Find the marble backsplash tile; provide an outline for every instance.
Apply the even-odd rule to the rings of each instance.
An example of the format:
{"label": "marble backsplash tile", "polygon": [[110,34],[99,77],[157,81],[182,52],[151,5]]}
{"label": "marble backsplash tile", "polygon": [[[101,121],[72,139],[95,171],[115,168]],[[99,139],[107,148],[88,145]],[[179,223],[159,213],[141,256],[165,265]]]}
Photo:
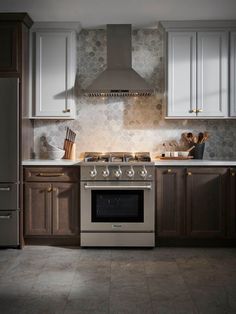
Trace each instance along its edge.
{"label": "marble backsplash tile", "polygon": [[[162,102],[163,84],[164,77],[163,72],[163,43],[162,36],[158,29],[147,30],[133,30],[133,51],[132,56],[134,69],[156,88],[156,95],[149,97],[124,97],[96,98],[82,97],[78,94],[76,101],[76,120],[70,121],[57,121],[35,120],[34,125],[35,151],[37,156],[43,157],[45,149],[42,143],[42,136],[46,136],[47,140],[52,142],[62,148],[67,125],[77,133],[76,141],[77,157],[86,151],[150,151],[154,157],[163,151],[163,143],[177,143],[181,149],[181,134],[189,131],[197,133],[201,131],[207,131],[211,134],[206,146],[204,158],[221,159],[236,159],[236,121],[232,120],[164,120],[165,109]],[[83,30],[78,36],[77,46],[78,56],[77,82],[76,86],[77,90],[86,88],[98,74],[106,68],[106,35],[104,30]]]}

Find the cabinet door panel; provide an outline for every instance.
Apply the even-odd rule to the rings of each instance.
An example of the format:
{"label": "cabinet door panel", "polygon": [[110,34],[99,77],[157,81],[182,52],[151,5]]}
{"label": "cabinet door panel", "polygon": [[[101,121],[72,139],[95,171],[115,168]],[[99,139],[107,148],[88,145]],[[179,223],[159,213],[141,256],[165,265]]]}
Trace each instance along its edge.
{"label": "cabinet door panel", "polygon": [[227,204],[226,197],[227,169],[223,168],[196,168],[192,169],[187,169],[187,203],[187,236],[192,237],[203,237],[207,238],[224,237],[225,233],[225,225],[226,221],[225,217]]}
{"label": "cabinet door panel", "polygon": [[0,25],[0,48],[1,46],[0,53],[0,72],[13,73],[17,73],[19,69],[18,68],[18,32],[17,23],[10,23],[2,22]]}
{"label": "cabinet door panel", "polygon": [[19,100],[19,80],[16,78],[0,78],[0,100],[1,104],[0,125],[0,141],[1,145],[0,164],[0,182],[19,182],[19,166],[18,168],[19,160]]}
{"label": "cabinet door panel", "polygon": [[25,183],[25,211],[24,209],[25,216],[25,235],[51,235],[51,190],[50,192],[51,184],[49,183]]}
{"label": "cabinet door panel", "polygon": [[168,109],[167,116],[171,117],[172,116],[186,116],[188,117],[197,115],[191,110],[196,109],[196,32],[170,32],[168,35]]}
{"label": "cabinet door panel", "polygon": [[233,32],[231,33],[230,42],[231,49],[230,54],[230,116],[232,117],[236,117],[236,32]]}
{"label": "cabinet door panel", "polygon": [[72,55],[72,36],[71,32],[53,31],[46,31],[42,32],[36,32],[36,89],[36,94],[35,98],[36,104],[36,116],[40,117],[71,117],[72,113],[72,88],[74,84],[72,73],[73,60]]}
{"label": "cabinet door panel", "polygon": [[228,36],[226,32],[199,32],[197,40],[198,51],[197,64],[197,108],[202,111],[198,113],[198,116],[211,116],[222,117],[227,116],[228,112],[228,55],[227,53],[228,49],[227,42]]}
{"label": "cabinet door panel", "polygon": [[236,168],[232,168],[230,172],[230,179],[229,198],[229,218],[228,223],[229,227],[228,234],[230,238],[236,238]]}
{"label": "cabinet door panel", "polygon": [[53,235],[76,235],[78,232],[78,216],[79,211],[78,204],[78,185],[69,183],[54,183],[53,186]]}
{"label": "cabinet door panel", "polygon": [[179,168],[172,168],[166,169],[160,168],[156,170],[157,178],[157,183],[156,187],[157,191],[156,203],[157,213],[157,237],[178,237],[184,234],[185,213],[184,196],[184,170]]}

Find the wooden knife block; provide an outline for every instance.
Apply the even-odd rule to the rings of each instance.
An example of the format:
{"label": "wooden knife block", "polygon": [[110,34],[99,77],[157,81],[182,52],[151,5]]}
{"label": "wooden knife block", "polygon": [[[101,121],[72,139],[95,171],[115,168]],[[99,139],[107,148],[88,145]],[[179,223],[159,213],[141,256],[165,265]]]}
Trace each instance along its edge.
{"label": "wooden knife block", "polygon": [[64,159],[75,160],[76,158],[76,145],[75,143],[68,140],[64,140],[64,146],[65,154],[63,158]]}

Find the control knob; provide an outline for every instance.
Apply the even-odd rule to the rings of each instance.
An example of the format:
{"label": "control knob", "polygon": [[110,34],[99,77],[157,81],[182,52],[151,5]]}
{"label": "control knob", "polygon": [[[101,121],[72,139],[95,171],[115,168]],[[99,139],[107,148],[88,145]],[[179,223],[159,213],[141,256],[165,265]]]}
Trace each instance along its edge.
{"label": "control knob", "polygon": [[122,174],[122,170],[121,172],[120,165],[116,171],[115,169],[113,173],[116,178],[119,178]]}
{"label": "control knob", "polygon": [[108,177],[110,173],[108,167],[106,166],[105,170],[102,171],[102,174],[104,178]]}
{"label": "control knob", "polygon": [[126,175],[130,178],[132,178],[134,176],[135,172],[132,166],[131,166],[129,170],[126,171]]}
{"label": "control knob", "polygon": [[90,169],[89,175],[90,173],[90,177],[94,178],[95,176],[96,178],[97,172],[95,165],[94,167],[91,171]]}
{"label": "control knob", "polygon": [[143,178],[145,178],[147,175],[147,171],[144,165],[143,168],[143,169],[139,171],[139,175]]}

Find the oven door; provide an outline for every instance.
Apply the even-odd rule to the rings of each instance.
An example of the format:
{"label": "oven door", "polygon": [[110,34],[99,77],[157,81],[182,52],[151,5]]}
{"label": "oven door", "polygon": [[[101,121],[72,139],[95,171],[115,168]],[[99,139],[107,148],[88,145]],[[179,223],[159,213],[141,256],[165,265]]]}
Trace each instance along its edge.
{"label": "oven door", "polygon": [[81,182],[81,232],[92,231],[125,231],[123,232],[134,231],[140,232],[141,231],[150,232],[154,231],[154,197],[153,182],[140,182],[134,181],[125,182],[119,181],[117,182]]}

